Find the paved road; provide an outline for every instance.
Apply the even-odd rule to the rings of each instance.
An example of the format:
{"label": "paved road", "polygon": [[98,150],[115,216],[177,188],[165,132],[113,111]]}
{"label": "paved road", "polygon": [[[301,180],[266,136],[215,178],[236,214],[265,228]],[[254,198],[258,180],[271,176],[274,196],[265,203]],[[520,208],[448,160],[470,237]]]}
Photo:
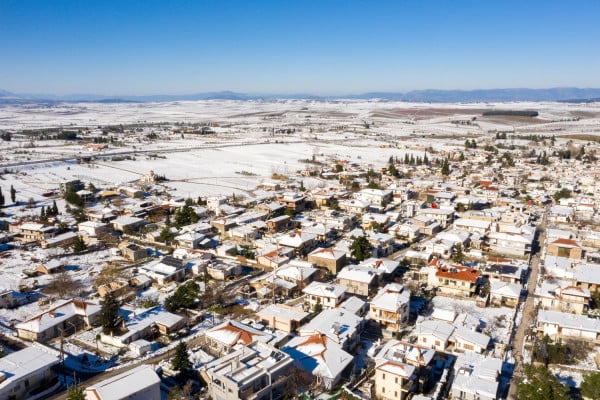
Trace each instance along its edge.
{"label": "paved road", "polygon": [[530,274],[527,283],[527,296],[522,313],[521,322],[517,328],[511,343],[513,349],[512,354],[515,361],[515,365],[508,396],[508,399],[517,399],[516,390],[517,382],[523,375],[523,365],[531,360],[524,360],[522,351],[525,341],[525,335],[528,328],[534,321],[535,317],[531,317],[535,311],[534,308],[534,294],[537,283],[540,268],[539,267],[541,247],[544,245],[546,234],[546,213],[544,213],[543,218],[538,227],[538,234],[537,241],[538,245],[536,253],[532,255],[530,264],[531,268]]}

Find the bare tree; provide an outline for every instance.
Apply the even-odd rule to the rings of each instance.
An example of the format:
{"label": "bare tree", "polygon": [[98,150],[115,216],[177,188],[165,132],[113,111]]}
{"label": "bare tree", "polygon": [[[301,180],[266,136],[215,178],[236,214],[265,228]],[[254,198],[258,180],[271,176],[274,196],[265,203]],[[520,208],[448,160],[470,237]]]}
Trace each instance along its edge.
{"label": "bare tree", "polygon": [[48,295],[57,297],[63,299],[75,297],[81,294],[83,286],[80,282],[74,279],[68,272],[64,271],[56,274],[49,282],[46,286],[45,291]]}

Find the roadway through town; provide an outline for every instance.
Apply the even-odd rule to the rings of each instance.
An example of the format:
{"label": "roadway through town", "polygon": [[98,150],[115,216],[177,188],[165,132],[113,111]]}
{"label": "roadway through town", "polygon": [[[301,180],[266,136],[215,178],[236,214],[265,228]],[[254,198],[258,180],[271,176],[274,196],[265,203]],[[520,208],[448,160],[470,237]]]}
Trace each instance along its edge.
{"label": "roadway through town", "polygon": [[518,381],[523,377],[524,371],[524,364],[530,362],[523,359],[523,349],[527,332],[531,324],[535,324],[535,315],[534,296],[539,274],[541,249],[545,242],[547,219],[547,214],[545,211],[542,220],[537,229],[537,245],[530,259],[530,273],[527,282],[527,290],[526,297],[521,316],[521,320],[517,327],[511,342],[512,348],[512,354],[514,361],[514,368],[508,395],[508,399],[518,399],[516,390]]}

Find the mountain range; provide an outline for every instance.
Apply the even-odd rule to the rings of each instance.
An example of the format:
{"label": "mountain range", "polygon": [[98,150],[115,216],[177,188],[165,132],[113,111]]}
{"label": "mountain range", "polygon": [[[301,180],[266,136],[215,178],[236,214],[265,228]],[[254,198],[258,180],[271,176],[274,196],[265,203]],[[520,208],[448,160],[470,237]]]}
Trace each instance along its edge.
{"label": "mountain range", "polygon": [[110,96],[91,94],[56,95],[48,94],[17,94],[0,89],[0,104],[48,103],[67,102],[148,102],[184,101],[205,100],[266,100],[289,99],[328,100],[345,99],[377,99],[385,101],[428,102],[460,102],[464,103],[477,102],[545,101],[589,102],[600,100],[600,89],[593,88],[560,87],[558,88],[537,89],[525,88],[495,89],[461,90],[437,90],[433,89],[402,92],[373,92],[335,96],[324,96],[309,94],[251,94],[226,91],[176,95],[145,95]]}

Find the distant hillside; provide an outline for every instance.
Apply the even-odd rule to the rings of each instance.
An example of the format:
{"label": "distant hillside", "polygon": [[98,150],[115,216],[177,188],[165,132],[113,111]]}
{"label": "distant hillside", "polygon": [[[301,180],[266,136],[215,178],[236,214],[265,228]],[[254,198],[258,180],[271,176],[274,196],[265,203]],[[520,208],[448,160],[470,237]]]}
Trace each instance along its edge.
{"label": "distant hillside", "polygon": [[323,96],[308,94],[248,94],[229,91],[212,92],[176,95],[118,96],[112,96],[89,94],[60,95],[42,94],[16,94],[0,89],[0,104],[14,103],[43,102],[47,103],[62,102],[156,102],[206,100],[218,99],[223,100],[265,100],[288,99],[330,100],[339,99],[377,99],[393,101],[422,102],[446,102],[450,103],[531,101],[550,101],[583,102],[597,101],[600,97],[600,89],[594,88],[585,88],[565,87],[563,88],[534,89],[522,88],[500,89],[460,90],[418,90],[406,92],[371,92],[360,94],[333,96]]}

